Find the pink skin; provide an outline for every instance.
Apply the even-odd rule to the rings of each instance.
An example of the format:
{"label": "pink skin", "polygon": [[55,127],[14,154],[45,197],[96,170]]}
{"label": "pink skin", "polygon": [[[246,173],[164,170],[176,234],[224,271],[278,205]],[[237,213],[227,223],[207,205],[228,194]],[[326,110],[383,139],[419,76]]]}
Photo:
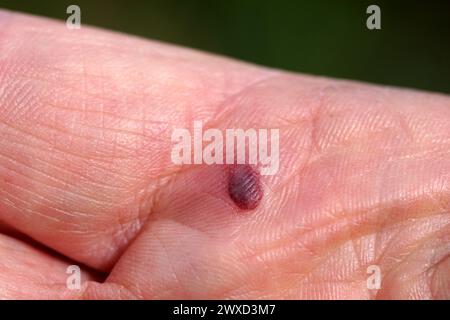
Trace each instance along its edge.
{"label": "pink skin", "polygon": [[[83,26],[81,30],[66,30],[64,23],[0,11],[0,298],[314,298],[388,298],[450,298],[450,100],[449,96],[295,74],[263,68],[207,54]],[[264,196],[256,209],[241,215],[226,192],[226,170],[221,166],[175,166],[170,159],[172,129],[192,127],[194,120],[201,120],[210,128],[280,128],[280,170],[275,176],[261,176]],[[66,267],[77,263],[84,269],[82,290],[66,290]],[[378,265],[383,273],[380,290],[369,290],[366,285],[369,265]]]}

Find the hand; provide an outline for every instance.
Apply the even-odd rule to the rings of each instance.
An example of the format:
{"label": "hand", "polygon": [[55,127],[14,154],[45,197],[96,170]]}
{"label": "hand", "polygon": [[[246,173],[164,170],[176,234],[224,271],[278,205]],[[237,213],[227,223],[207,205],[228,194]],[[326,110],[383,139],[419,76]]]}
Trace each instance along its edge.
{"label": "hand", "polygon": [[[81,30],[68,30],[63,23],[5,12],[0,13],[0,234],[0,298],[83,298],[87,299],[156,298],[272,298],[355,299],[450,298],[450,100],[449,96],[294,74],[255,66],[207,54],[83,26]],[[197,119],[212,128],[278,128],[280,133],[280,167],[277,175],[261,177],[264,195],[256,210],[240,211],[227,196],[223,165],[177,165],[171,162],[171,134],[175,128],[191,128]],[[80,265],[83,285],[77,291],[66,287],[68,265]],[[379,290],[367,287],[368,267],[379,267],[381,282]]]}

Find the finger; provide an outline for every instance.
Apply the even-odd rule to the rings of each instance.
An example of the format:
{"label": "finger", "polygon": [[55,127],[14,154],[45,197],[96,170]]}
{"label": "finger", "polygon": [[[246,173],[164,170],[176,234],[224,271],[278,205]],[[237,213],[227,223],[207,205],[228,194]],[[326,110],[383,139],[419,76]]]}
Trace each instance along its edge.
{"label": "finger", "polygon": [[[73,295],[75,292],[70,291],[78,288],[67,285],[69,276],[73,273],[68,273],[68,268],[74,263],[69,261],[45,252],[16,239],[0,234],[0,299],[59,299],[64,297]],[[96,278],[91,272],[81,268],[80,271],[80,289],[86,281],[90,281]]]}
{"label": "finger", "polygon": [[267,71],[201,53],[84,27],[76,32],[66,29],[64,23],[2,11],[0,22],[0,136],[0,219],[61,253],[88,265],[103,270],[108,269],[139,231],[150,213],[156,192],[177,169],[170,161],[171,131],[173,127],[186,127],[192,118],[207,121],[222,110],[221,103],[246,85],[268,75]]}

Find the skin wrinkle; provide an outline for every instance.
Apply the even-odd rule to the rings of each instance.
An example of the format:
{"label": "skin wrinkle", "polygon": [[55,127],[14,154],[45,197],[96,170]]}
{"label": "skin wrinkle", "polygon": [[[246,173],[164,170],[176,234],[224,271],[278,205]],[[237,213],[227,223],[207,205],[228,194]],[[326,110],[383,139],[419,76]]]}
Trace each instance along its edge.
{"label": "skin wrinkle", "polygon": [[[105,45],[73,43],[72,35],[59,42],[63,27],[21,17],[17,20],[39,33],[22,42],[26,28],[15,27],[0,40],[0,58],[0,93],[6,82],[12,83],[0,97],[0,103],[10,107],[12,112],[0,107],[0,118],[19,128],[7,130],[17,142],[0,144],[0,155],[6,154],[19,162],[1,157],[0,175],[17,179],[22,191],[7,189],[27,206],[28,189],[37,193],[33,200],[49,198],[49,204],[36,209],[38,213],[46,213],[52,207],[75,215],[67,220],[54,210],[48,213],[63,220],[53,225],[69,236],[52,235],[51,241],[72,244],[57,248],[65,255],[90,250],[91,257],[76,257],[100,269],[106,265],[114,276],[104,283],[90,283],[84,297],[126,294],[127,290],[141,298],[159,298],[160,294],[190,283],[180,279],[174,284],[162,265],[149,275],[145,267],[161,258],[149,230],[163,218],[175,217],[157,231],[166,246],[164,252],[177,275],[198,280],[190,297],[197,298],[199,292],[213,292],[214,296],[271,297],[267,289],[279,287],[278,297],[299,297],[289,282],[298,283],[312,297],[344,297],[349,289],[355,297],[367,298],[367,291],[357,286],[358,266],[368,261],[362,254],[362,237],[382,234],[374,250],[387,256],[381,267],[394,265],[403,258],[408,247],[420,241],[431,230],[445,228],[448,197],[446,166],[447,98],[351,83],[335,82],[330,79],[285,75],[281,72],[269,76],[272,70],[232,63],[225,60],[157,45],[119,35],[89,34],[89,28],[84,28],[82,43],[102,41]],[[197,116],[205,121],[206,127],[245,127],[257,125],[266,128],[281,128],[288,133],[280,138],[290,147],[280,150],[285,160],[278,176],[264,179],[264,204],[254,219],[243,219],[239,226],[225,215],[218,220],[220,230],[210,226],[217,214],[210,209],[220,206],[220,197],[211,190],[189,203],[190,189],[180,195],[186,199],[172,199],[169,192],[181,183],[193,183],[194,179],[182,180],[182,174],[196,175],[190,166],[158,168],[164,164],[164,138],[172,127],[190,127],[190,120]],[[74,64],[76,56],[82,53],[85,58],[84,73],[72,76],[51,74],[43,80],[23,82],[25,74],[35,77],[51,70],[52,59],[40,61],[40,56],[54,50],[57,56],[64,56],[63,44],[70,44],[71,52],[63,59],[54,61],[57,68],[78,71],[82,65]],[[34,224],[33,235],[40,241],[49,241],[37,215],[27,211],[21,218],[21,225],[11,219],[19,229],[28,224]],[[389,234],[407,230],[418,223],[420,227],[418,234],[402,244],[403,235],[389,238]],[[40,48],[32,55],[25,55],[30,43],[52,39],[56,47]],[[204,273],[194,272],[198,263],[205,262],[205,254],[220,251],[222,256],[209,259]],[[38,183],[27,186],[34,175],[42,182],[61,189],[63,195]],[[26,65],[32,62],[36,65],[27,71],[12,55],[24,55]],[[23,103],[35,104],[34,108],[14,108],[15,96]],[[301,263],[315,275],[308,279],[301,278]],[[271,265],[276,276],[259,282]],[[412,295],[421,296],[419,280],[415,279]],[[181,251],[187,270],[178,266],[176,257]],[[90,200],[89,196],[97,200],[110,199],[110,207]],[[36,112],[48,102],[52,103],[43,116]],[[118,86],[122,69],[131,71],[123,77],[123,87]],[[10,210],[3,201],[1,206],[12,216],[21,210]],[[321,281],[320,276],[332,277],[333,272],[342,278]],[[9,167],[28,176],[23,182]],[[187,251],[191,244],[194,250],[203,244],[205,252]],[[210,238],[199,236],[192,241],[192,229]],[[81,85],[84,89],[79,96],[70,93]],[[236,281],[249,274],[249,284]],[[222,213],[233,213],[233,208],[225,205]],[[187,228],[172,229],[175,223],[183,223]],[[23,155],[37,160],[29,166]],[[20,148],[20,153],[8,153],[5,149]],[[364,179],[373,179],[372,189],[364,183]],[[217,283],[211,282],[211,271],[217,274]],[[313,112],[318,104],[323,109],[314,117]],[[81,74],[84,82],[77,86],[75,80]],[[81,97],[83,105],[68,102]],[[80,216],[79,211],[90,215],[89,220]],[[75,203],[81,196],[83,204],[78,208]],[[321,154],[314,153],[313,139]],[[177,221],[182,213],[190,219]],[[168,276],[167,288],[160,281]],[[169,113],[163,106],[175,105]],[[361,185],[361,193],[350,185]],[[346,192],[357,192],[354,197],[346,196]],[[136,105],[134,109],[125,110],[127,105]],[[110,78],[102,72],[115,72]],[[25,171],[27,165],[38,171]],[[13,123],[12,118],[20,118],[20,123]],[[401,140],[411,145],[404,149]],[[428,253],[417,252],[420,259]],[[13,38],[7,45],[3,38]],[[125,47],[135,47],[129,54]],[[358,111],[361,104],[368,111]],[[407,261],[398,268],[404,271]],[[96,68],[100,57],[103,65]],[[299,212],[294,216],[294,203]],[[112,57],[116,49],[119,57]],[[400,284],[407,286],[405,278]],[[51,33],[40,32],[44,28]],[[96,260],[92,256],[105,257]]]}
{"label": "skin wrinkle", "polygon": [[[259,79],[238,91],[230,96],[225,98],[220,104],[219,102],[219,108],[215,109],[226,109],[220,107],[227,104],[230,99],[234,99],[243,94],[248,90],[254,86],[265,82],[269,80],[275,76],[273,75],[269,75],[260,79]],[[167,180],[162,186],[160,182],[161,178],[155,183],[159,186],[152,190],[153,194],[158,194],[163,192],[164,187],[170,184],[170,181],[176,180],[177,176],[181,175],[182,173],[186,173],[187,166],[181,166],[176,172],[172,172],[166,175]],[[154,210],[156,206],[153,201],[149,201],[153,203],[151,207],[152,208],[150,212],[145,212],[142,221],[140,230],[136,234],[136,236],[140,234],[141,231],[145,226],[148,222],[148,217]],[[204,125],[205,127],[209,126],[207,121]],[[189,170],[196,170],[193,168]]]}
{"label": "skin wrinkle", "polygon": [[[15,231],[11,231],[12,235],[3,234],[4,229],[0,233],[0,255],[4,252],[9,252],[10,255],[19,254],[22,260],[29,261],[26,265],[27,267],[32,266],[39,265],[39,261],[50,267],[55,266],[64,270],[66,269],[66,265],[73,264],[74,262],[69,260],[58,253],[29,238],[27,235],[21,234]],[[82,265],[79,266],[83,269],[83,277],[90,278],[99,278],[91,270]],[[58,260],[41,260],[35,261],[30,258],[30,253],[36,253],[38,258],[47,257],[51,256],[60,259]],[[5,258],[0,260],[6,267],[16,271],[21,272],[21,269],[17,270],[15,266],[8,260],[8,255]],[[46,279],[51,281],[58,277],[58,275],[53,273]],[[42,270],[36,269],[37,274],[41,275]],[[64,271],[63,283],[65,284],[65,273]],[[42,281],[42,277],[34,281]],[[25,276],[31,275],[23,273]],[[57,283],[55,280],[51,284]],[[28,239],[29,241],[25,242],[23,241]],[[63,260],[64,264],[60,265]]]}
{"label": "skin wrinkle", "polygon": [[[65,214],[66,214],[66,212],[62,212]],[[81,213],[76,213],[79,215]],[[120,223],[119,226],[122,226]],[[113,237],[114,239],[116,238],[114,237]],[[55,207],[54,209],[56,209]],[[37,212],[37,211],[36,210],[36,212]]]}
{"label": "skin wrinkle", "polygon": [[72,291],[67,294],[63,294],[62,299],[69,300],[94,300],[92,299],[109,300],[121,299],[128,300],[136,300],[143,299],[127,291],[125,287],[119,287],[114,291],[109,285],[104,292],[100,293],[100,289],[95,285],[88,285],[86,289],[83,287],[76,292],[81,291],[81,293],[73,294]]}
{"label": "skin wrinkle", "polygon": [[[27,131],[24,131],[13,125],[4,123],[2,125],[8,126],[9,128],[14,129],[20,132],[21,130],[29,136],[37,140],[41,141],[45,143],[49,143],[46,140],[38,136],[34,135]],[[83,159],[83,157],[77,154],[73,153],[72,153],[69,151],[57,148],[54,146],[52,146],[53,149],[60,152],[67,154],[73,157]]]}
{"label": "skin wrinkle", "polygon": [[[317,131],[318,122],[317,118],[324,107],[323,100],[323,95],[326,90],[330,87],[335,88],[328,85],[319,91],[319,97],[318,104],[313,107],[311,113],[312,117],[306,121],[310,123],[310,142],[306,144],[309,146],[306,149],[307,155],[302,165],[296,170],[301,177],[302,175],[313,162],[313,153],[315,152],[318,153],[320,149],[318,147],[316,135],[317,135],[316,130]],[[279,183],[276,188],[272,188],[273,193],[279,190],[284,188],[291,181],[296,178],[296,173],[294,173],[283,182],[284,183]],[[316,161],[321,158],[316,158],[314,161]]]}
{"label": "skin wrinkle", "polygon": [[[238,91],[231,94],[226,97],[219,103],[217,109],[216,107],[217,113],[212,116],[213,122],[210,121],[204,124],[204,128],[215,128],[220,127],[220,124],[226,119],[236,112],[237,105],[233,108],[227,108],[227,106],[234,105],[233,102],[244,96],[247,92],[260,85],[276,79],[281,76],[278,71],[267,70],[266,74],[246,85]],[[192,124],[192,118],[190,122]]]}
{"label": "skin wrinkle", "polygon": [[[11,207],[26,211],[27,212],[35,214],[43,218],[51,220],[55,222],[60,222],[61,220],[57,218],[50,216],[52,215],[47,215],[43,214],[40,212],[27,207],[20,207],[16,205],[16,203],[10,200],[6,202],[5,203],[5,204],[10,206]],[[16,197],[9,193],[3,190],[2,192],[6,194],[10,197],[17,201],[23,202],[24,201],[17,197]]]}
{"label": "skin wrinkle", "polygon": [[[79,156],[77,155],[73,154],[75,156]],[[65,151],[64,150],[64,152],[65,152]],[[86,177],[85,176],[85,178],[86,178]]]}
{"label": "skin wrinkle", "polygon": [[[106,203],[105,201],[97,200],[94,198],[75,192],[68,190],[64,190],[65,193],[76,196],[77,197],[102,205]],[[22,188],[22,190],[26,192],[30,193],[44,200],[46,200],[45,198],[37,193],[30,190],[27,190]],[[52,186],[44,183],[38,180],[34,179],[33,183],[41,184],[50,188],[54,187]],[[18,171],[12,170],[15,174],[20,175],[26,178],[32,178],[28,176],[27,176],[22,173]],[[20,189],[21,187],[15,185],[13,186]],[[40,173],[44,174],[45,173],[37,171]],[[0,157],[4,156],[0,154]],[[57,189],[59,188],[55,188],[53,189]]]}
{"label": "skin wrinkle", "polygon": [[[37,202],[39,201],[33,199],[33,203],[40,205],[44,205],[48,208],[53,210],[58,211],[64,215],[75,217],[76,216],[84,216],[88,217],[91,215],[88,213],[80,211],[76,211],[68,212],[60,209],[56,207],[53,207],[47,203],[47,199],[42,196],[39,194],[31,191],[27,189],[22,188],[17,185],[13,185],[14,187],[15,188],[21,190],[26,193],[31,193],[31,194],[44,201],[42,202]],[[21,200],[12,194],[8,192],[3,190],[3,192],[11,197],[13,197],[17,200]],[[64,198],[59,198],[61,199],[56,199],[59,201],[64,201]],[[11,185],[10,183],[7,184]]]}
{"label": "skin wrinkle", "polygon": [[[287,181],[282,184],[279,185],[277,189],[273,189],[272,191],[277,192],[281,189],[283,189],[287,184],[288,186],[289,180],[295,179],[295,175],[292,175]],[[300,172],[304,172],[303,173],[308,169],[306,168],[312,165],[309,160],[308,162],[305,162],[309,165],[306,165],[302,168],[300,168]],[[396,159],[392,159],[385,163],[385,165],[387,165],[392,162],[398,160]],[[380,170],[379,168],[375,168],[371,169],[366,173],[370,173],[371,171]],[[377,203],[384,203],[383,200],[382,202],[380,197],[378,200],[379,201],[374,201]],[[379,187],[381,191],[383,189],[382,185],[384,184],[380,182]],[[384,177],[382,176],[384,175],[380,175],[380,178]],[[424,197],[428,196],[425,193]],[[315,159],[316,162],[319,159]],[[381,194],[381,192],[378,192],[378,194]]]}
{"label": "skin wrinkle", "polygon": [[[317,226],[312,230],[301,233],[296,233],[291,236],[285,235],[284,239],[280,240],[277,247],[277,242],[272,241],[272,249],[286,247],[286,238],[290,238],[296,241],[299,239],[305,238],[308,234],[317,233],[319,229],[328,229],[335,222],[330,222],[330,223]],[[329,246],[325,251],[313,252],[318,257],[332,251],[341,244],[351,240],[351,237],[335,237],[330,236],[327,243],[335,245],[333,246]],[[350,224],[348,222],[344,224],[347,225],[347,231],[346,234],[348,235],[361,237],[366,236],[373,233],[377,234],[381,234],[382,230],[386,228],[386,226],[382,226],[381,229],[371,229],[366,227],[367,232],[359,232],[355,233],[349,231],[359,227],[350,228],[348,227]],[[254,254],[252,256],[256,256],[267,251],[267,247],[258,251],[254,250]],[[401,220],[397,222],[397,224],[410,219],[410,217],[405,217],[405,220]],[[243,256],[241,260],[248,260],[251,256]],[[426,219],[430,216],[425,216],[423,217],[418,217],[418,219]],[[439,212],[434,214],[435,215],[446,214]],[[391,224],[388,228],[393,228],[396,226]],[[349,217],[344,218],[348,221],[351,218]],[[310,242],[309,246],[314,246],[314,244]]]}
{"label": "skin wrinkle", "polygon": [[[434,238],[435,237],[435,233],[440,231],[435,231],[437,232],[432,233],[424,238],[420,239],[419,243],[416,243],[413,250],[412,250],[404,257],[393,267],[390,269],[384,271],[384,282],[392,277],[391,275],[396,273],[400,268],[403,265],[409,262],[409,258],[414,255],[419,251],[421,250],[423,246],[427,244],[427,242],[431,242]],[[428,286],[430,286],[431,281],[430,277],[429,279]],[[382,289],[378,292],[377,296],[379,295],[378,294],[382,293]],[[426,268],[429,269],[430,267]],[[423,272],[419,273],[422,274]]]}
{"label": "skin wrinkle", "polygon": [[[68,184],[66,182],[55,177],[47,174],[43,171],[41,171],[38,169],[31,167],[27,167],[30,171],[34,171],[39,174],[44,176],[49,179],[56,180],[54,181],[59,182],[64,185]],[[106,187],[112,189],[122,190],[122,188],[108,185],[106,186],[94,181],[89,180],[91,184],[97,186]],[[14,163],[19,164],[25,166],[25,163],[21,162],[17,162],[16,159],[12,158],[5,157],[5,155],[0,154],[0,156],[2,156],[9,160],[13,161]],[[59,170],[63,171],[67,168],[57,166],[51,163],[45,163],[47,164]],[[13,171],[16,173],[26,178],[30,178],[30,177],[18,171]],[[24,146],[32,149],[36,147],[26,145],[22,145]],[[76,172],[68,171],[68,173],[72,174],[76,174]],[[73,194],[82,196],[84,195],[80,194],[73,192]],[[83,178],[87,180],[89,179],[85,176],[80,176]],[[39,179],[33,181],[36,182],[40,183]],[[34,161],[40,161],[40,159],[34,159]],[[50,187],[53,186],[49,184],[45,185]],[[92,198],[92,199],[95,203],[96,198]]]}
{"label": "skin wrinkle", "polygon": [[435,277],[437,277],[436,271],[437,272],[441,264],[447,263],[445,262],[450,259],[450,253],[446,255],[433,266],[428,267],[427,273],[432,273],[429,275],[430,281],[430,292],[433,299],[438,299],[442,298],[435,292],[439,289],[432,285],[435,284]]}
{"label": "skin wrinkle", "polygon": [[[427,232],[430,234],[424,237],[423,237],[417,241],[414,242],[414,249],[409,252],[398,261],[399,263],[392,268],[391,271],[393,272],[398,270],[401,266],[401,264],[407,263],[409,258],[417,253],[417,251],[418,251],[422,250],[424,246],[428,244],[430,242],[435,241],[436,236],[440,234],[442,232],[439,230],[434,230]],[[394,244],[394,239],[390,242]],[[440,215],[444,215],[447,213],[442,213],[444,214],[440,214]],[[423,219],[425,218],[420,218]]]}
{"label": "skin wrinkle", "polygon": [[[61,210],[46,203],[45,202],[46,199],[40,195],[29,190],[24,189],[16,185],[17,186],[14,187],[27,193],[30,193],[40,199],[44,201],[39,203],[38,199],[33,198],[29,197],[29,201],[34,203],[38,205],[44,205],[50,209],[53,210],[57,211],[64,215],[72,217],[79,216],[83,216],[87,217],[91,216],[87,213],[85,213],[80,211],[76,211],[68,212]],[[12,197],[14,196],[6,191],[3,191],[7,194]],[[19,198],[15,198],[15,199],[20,201],[20,199]]]}
{"label": "skin wrinkle", "polygon": [[[351,241],[353,246],[354,246],[354,241],[361,238],[366,236],[372,233],[369,233],[365,234],[358,234],[358,238],[353,237],[347,237],[349,238],[338,242],[334,248],[329,248],[329,250],[325,253],[319,252],[315,254],[319,257],[323,257],[321,259],[326,259],[326,253],[330,253],[335,251],[336,247],[340,247],[343,244],[347,243],[347,241]],[[309,270],[302,273],[304,276],[303,275],[303,280],[304,280],[308,277],[309,273],[316,269],[322,262],[319,259]],[[383,258],[381,257],[380,257],[373,261],[374,264],[378,264],[378,265],[382,264],[379,260]],[[407,261],[409,256],[415,253],[415,250],[408,255],[408,257],[404,258],[401,263],[407,263],[404,261]],[[426,239],[420,241],[425,243],[427,239],[432,239],[436,235],[432,234]],[[384,273],[384,278],[388,278],[388,275],[385,270]],[[389,245],[386,245],[384,251],[388,250]],[[249,259],[248,255],[244,260],[244,261]],[[343,280],[344,283],[347,280]],[[368,293],[370,293],[370,290],[368,290]],[[361,281],[359,280],[353,280],[356,281]],[[326,281],[329,283],[331,281]],[[394,271],[396,270],[392,270],[392,272]],[[356,253],[356,248],[355,251]]]}
{"label": "skin wrinkle", "polygon": [[[141,232],[145,227],[148,222],[148,218],[153,211],[154,211],[155,207],[154,201],[150,200],[146,200],[152,203],[150,210],[142,213],[138,213],[138,217],[136,222],[135,222],[137,226],[137,230],[132,238],[128,239],[128,243],[126,247],[121,251],[124,252],[130,246],[133,241]],[[173,180],[184,171],[180,168],[176,173],[174,172],[171,173],[171,178],[167,180],[165,184],[161,186],[161,179],[160,177],[156,183],[157,187],[152,190],[153,197],[156,193],[157,194],[161,193],[163,188],[170,183],[170,180]],[[269,76],[265,79],[261,79],[249,85],[249,87],[246,87],[236,93],[232,95],[233,98],[241,94],[250,87],[257,84],[269,79],[271,77]],[[223,102],[218,105],[225,105],[229,98],[225,98]],[[120,260],[120,254],[116,260],[116,261]],[[123,228],[121,225],[119,228]],[[155,183],[153,180],[152,183]]]}

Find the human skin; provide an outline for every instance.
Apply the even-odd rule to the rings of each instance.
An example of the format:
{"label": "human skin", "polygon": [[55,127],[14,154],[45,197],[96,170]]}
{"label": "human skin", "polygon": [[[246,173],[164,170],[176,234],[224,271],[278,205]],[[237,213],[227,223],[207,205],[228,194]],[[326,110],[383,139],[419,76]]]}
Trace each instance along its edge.
{"label": "human skin", "polygon": [[[450,96],[290,73],[247,64],[200,52],[83,26],[80,30],[68,30],[62,22],[2,11],[0,22],[0,298],[13,299],[174,299],[268,298],[279,299],[450,299]],[[260,176],[265,193],[257,209],[242,211],[228,198],[223,165],[176,165],[171,162],[171,132],[176,128],[192,128],[193,121],[201,121],[209,128],[278,128],[280,133],[280,169],[274,176]],[[80,290],[69,290],[66,285],[68,265],[81,266],[83,282]],[[381,288],[367,289],[368,267],[374,265],[381,269]]]}

